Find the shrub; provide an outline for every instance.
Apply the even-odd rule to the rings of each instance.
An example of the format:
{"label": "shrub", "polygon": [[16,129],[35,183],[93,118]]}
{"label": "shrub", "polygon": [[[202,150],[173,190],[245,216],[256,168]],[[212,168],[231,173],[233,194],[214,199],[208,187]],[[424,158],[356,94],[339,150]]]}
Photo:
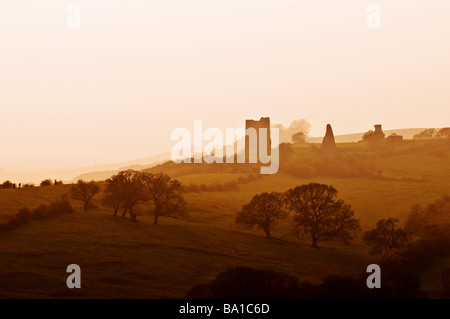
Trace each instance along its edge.
{"label": "shrub", "polygon": [[42,181],[41,181],[40,185],[41,187],[44,186],[51,186],[53,185],[53,181],[50,179],[46,179]]}
{"label": "shrub", "polygon": [[63,214],[67,214],[74,213],[74,210],[67,198],[63,197],[61,199],[53,202],[48,205],[43,204],[38,207],[31,212],[28,208],[24,208],[20,209],[18,213],[12,217],[5,223],[0,223],[0,233],[12,230],[22,225],[29,223],[32,219],[36,220],[40,220],[47,219]]}
{"label": "shrub", "polygon": [[[405,297],[410,292],[403,294],[394,291],[390,285],[383,284],[382,289],[368,289],[365,282],[367,274],[362,275],[358,280],[351,277],[332,275],[324,277],[321,285],[314,285],[307,281],[300,283],[296,277],[285,273],[266,270],[259,270],[248,267],[235,267],[218,274],[215,279],[207,283],[200,284],[195,286],[187,292],[186,298],[197,299],[307,299],[358,299],[391,298],[395,296]],[[399,285],[402,289],[408,286]]]}
{"label": "shrub", "polygon": [[233,267],[217,275],[216,279],[208,283],[196,286],[189,291],[185,297],[192,298],[237,299],[281,299],[290,298],[297,296],[300,286],[296,277],[283,273],[266,270],[258,270],[248,267]]}
{"label": "shrub", "polygon": [[27,208],[24,208],[20,209],[18,213],[17,213],[15,217],[23,224],[27,223],[31,220],[32,216],[32,215],[29,209]]}
{"label": "shrub", "polygon": [[11,181],[7,180],[8,181],[4,181],[1,186],[0,188],[5,189],[7,189],[14,188],[14,184]]}

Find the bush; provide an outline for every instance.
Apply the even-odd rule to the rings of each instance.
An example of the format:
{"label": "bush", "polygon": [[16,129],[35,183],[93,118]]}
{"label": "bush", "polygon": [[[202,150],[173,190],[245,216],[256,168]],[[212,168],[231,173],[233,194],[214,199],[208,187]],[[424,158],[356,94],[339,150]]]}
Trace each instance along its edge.
{"label": "bush", "polygon": [[51,186],[53,185],[53,181],[50,179],[46,179],[42,181],[41,181],[40,185],[41,187],[44,186]]}
{"label": "bush", "polygon": [[63,214],[68,214],[76,212],[67,199],[64,197],[59,200],[53,202],[48,205],[43,204],[38,207],[31,212],[28,208],[24,208],[20,209],[18,213],[12,217],[5,223],[0,223],[0,233],[12,230],[22,225],[29,223],[32,219],[36,220],[40,220],[47,219]]}
{"label": "bush", "polygon": [[232,190],[237,189],[240,184],[246,184],[262,177],[260,174],[250,174],[245,177],[240,177],[234,181],[226,182],[222,184],[214,183],[209,185],[203,184],[195,184],[191,183],[191,184],[182,186],[182,192],[196,192],[194,193],[202,192],[215,192]]}
{"label": "bush", "polygon": [[31,220],[32,216],[32,214],[28,208],[23,208],[21,209],[20,209],[18,213],[17,213],[15,217],[22,223],[20,224],[25,224],[29,222]]}
{"label": "bush", "polygon": [[10,181],[8,180],[6,181],[5,181],[2,183],[0,188],[5,189],[9,189],[14,188],[14,184]]}
{"label": "bush", "polygon": [[445,226],[436,227],[431,231],[425,234],[424,237],[411,244],[406,248],[397,249],[386,254],[382,255],[378,263],[383,270],[383,281],[388,283],[391,287],[395,298],[407,298],[416,297],[420,283],[419,278],[420,272],[440,259],[450,256],[450,225]]}
{"label": "bush", "polygon": [[208,283],[196,286],[187,292],[186,298],[194,298],[235,299],[282,299],[291,298],[298,295],[300,286],[296,277],[283,273],[266,270],[258,270],[248,267],[233,267],[217,275],[216,279]]}
{"label": "bush", "polygon": [[33,219],[41,220],[39,219],[45,219],[49,217],[48,214],[48,212],[47,205],[41,204],[41,205],[37,207],[37,208],[33,210],[33,215],[32,213]]}
{"label": "bush", "polygon": [[422,236],[428,233],[433,233],[435,228],[443,226],[450,224],[450,196],[443,196],[425,208],[419,205],[414,205],[411,210],[405,225],[405,229],[409,231],[414,233],[415,235]]}
{"label": "bush", "polygon": [[362,275],[358,280],[350,277],[333,275],[324,277],[322,284],[318,285],[314,285],[307,281],[300,283],[297,278],[285,273],[266,270],[259,270],[248,267],[235,267],[218,274],[215,279],[207,283],[200,284],[195,286],[187,292],[186,298],[195,299],[330,299],[360,299],[391,298],[394,296],[406,296],[393,291],[389,285],[383,285],[381,289],[368,289],[366,283],[367,274]]}

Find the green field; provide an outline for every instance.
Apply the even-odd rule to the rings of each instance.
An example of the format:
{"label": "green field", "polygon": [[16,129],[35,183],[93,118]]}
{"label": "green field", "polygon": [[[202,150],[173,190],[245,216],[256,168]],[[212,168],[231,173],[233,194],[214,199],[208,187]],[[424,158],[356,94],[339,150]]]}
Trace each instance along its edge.
{"label": "green field", "polygon": [[[81,211],[81,203],[74,203],[78,213],[43,221],[35,221],[0,235],[0,297],[48,298],[59,297],[92,298],[162,298],[183,297],[186,291],[194,285],[213,279],[217,273],[233,266],[242,265],[287,272],[303,280],[319,283],[326,274],[360,275],[374,259],[368,254],[369,248],[361,241],[362,234],[349,246],[333,242],[320,242],[318,250],[311,248],[309,238],[299,239],[291,229],[288,221],[282,222],[273,231],[274,240],[267,240],[258,229],[247,231],[234,224],[236,212],[257,193],[269,191],[284,191],[292,187],[314,181],[333,185],[339,192],[339,197],[352,205],[364,231],[373,227],[379,218],[395,217],[404,223],[412,205],[419,203],[425,205],[447,193],[450,179],[450,155],[438,156],[397,152],[378,156],[358,144],[339,145],[343,152],[363,154],[362,158],[381,171],[381,177],[366,176],[350,177],[325,176],[299,177],[284,171],[239,185],[237,189],[215,192],[185,193],[188,216],[181,220],[161,218],[159,225],[152,225],[152,216],[140,215],[136,223],[131,223],[128,219],[114,218],[110,209],[101,206],[97,197],[97,207],[86,213]],[[50,202],[69,192],[70,185],[0,190],[0,222],[6,220],[22,207],[34,208],[40,204]],[[220,173],[186,174],[177,178],[184,183],[206,184],[231,182],[247,174],[238,173]],[[74,263],[80,265],[82,273],[82,289],[69,290],[66,286],[66,266]],[[442,289],[432,268],[423,275],[423,290],[435,297],[439,297]],[[297,162],[299,167],[316,155],[308,146],[299,146],[294,149],[289,161]],[[448,260],[433,267],[441,272]]]}

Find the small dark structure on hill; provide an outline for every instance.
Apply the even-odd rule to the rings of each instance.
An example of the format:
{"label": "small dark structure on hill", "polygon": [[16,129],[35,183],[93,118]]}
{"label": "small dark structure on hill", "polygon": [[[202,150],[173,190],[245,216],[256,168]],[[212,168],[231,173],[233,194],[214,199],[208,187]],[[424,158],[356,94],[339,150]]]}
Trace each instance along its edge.
{"label": "small dark structure on hill", "polygon": [[[259,149],[260,139],[265,139],[267,145],[266,154],[269,155],[271,154],[271,150],[270,127],[270,117],[261,117],[259,121],[253,120],[246,120],[245,131],[246,129],[245,144],[245,156],[247,160],[250,155],[257,155],[257,161],[259,161]],[[250,140],[247,129],[254,128],[256,131],[256,139]],[[260,133],[263,134],[263,132],[259,129],[266,129],[267,135],[261,136]],[[250,154],[250,149],[256,151],[256,154]],[[251,141],[252,145],[249,145]]]}
{"label": "small dark structure on hill", "polygon": [[382,143],[385,139],[385,134],[382,130],[382,125],[380,124],[376,124],[375,126],[374,124],[375,131],[370,130],[363,135],[362,139],[363,141],[372,143],[374,145],[378,145]]}
{"label": "small dark structure on hill", "polygon": [[399,135],[398,135],[395,133],[392,134],[386,138],[386,141],[391,145],[397,145],[402,144],[403,140],[403,136]]}
{"label": "small dark structure on hill", "polygon": [[328,153],[328,154],[333,153],[336,151],[336,147],[334,134],[332,128],[330,124],[327,124],[326,131],[326,133],[323,139],[321,147],[323,152]]}

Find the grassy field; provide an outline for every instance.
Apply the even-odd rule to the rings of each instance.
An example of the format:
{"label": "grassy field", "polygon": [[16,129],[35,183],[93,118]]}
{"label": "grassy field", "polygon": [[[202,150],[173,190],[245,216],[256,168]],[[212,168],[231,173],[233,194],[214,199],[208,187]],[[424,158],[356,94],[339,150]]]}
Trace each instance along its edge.
{"label": "grassy field", "polygon": [[[242,265],[286,272],[318,284],[326,274],[360,275],[373,260],[368,254],[369,248],[361,241],[361,235],[349,246],[334,242],[320,243],[318,249],[311,248],[309,238],[300,239],[293,232],[288,222],[280,223],[273,232],[274,240],[266,240],[260,230],[244,230],[234,223],[236,212],[257,193],[268,191],[284,191],[292,187],[314,181],[333,185],[339,192],[339,197],[352,205],[364,231],[372,228],[379,218],[395,217],[404,223],[412,205],[430,203],[447,192],[450,178],[450,155],[398,154],[371,157],[370,161],[382,172],[382,178],[364,177],[345,178],[321,176],[315,177],[297,177],[284,171],[254,180],[229,191],[186,193],[185,197],[188,204],[188,217],[182,220],[161,218],[159,225],[153,225],[151,216],[139,216],[137,223],[112,216],[112,211],[99,205],[87,213],[82,212],[80,203],[76,203],[77,213],[43,221],[33,221],[12,231],[0,234],[0,297],[50,298],[57,297],[92,298],[160,298],[183,297],[186,291],[194,285],[210,280],[219,272],[233,266]],[[25,206],[31,208],[50,202],[69,192],[70,185],[0,190],[0,223]],[[224,174],[188,174],[177,178],[184,183],[205,184],[229,182],[246,175],[242,173]],[[440,297],[442,288],[436,278],[438,273],[449,264],[445,259],[422,276],[423,290],[433,297]],[[66,286],[66,266],[73,263],[79,264],[82,271],[82,289],[69,290]],[[360,144],[344,144],[341,149],[359,152],[366,152]],[[309,147],[304,145],[293,148],[296,155],[311,152]]]}

